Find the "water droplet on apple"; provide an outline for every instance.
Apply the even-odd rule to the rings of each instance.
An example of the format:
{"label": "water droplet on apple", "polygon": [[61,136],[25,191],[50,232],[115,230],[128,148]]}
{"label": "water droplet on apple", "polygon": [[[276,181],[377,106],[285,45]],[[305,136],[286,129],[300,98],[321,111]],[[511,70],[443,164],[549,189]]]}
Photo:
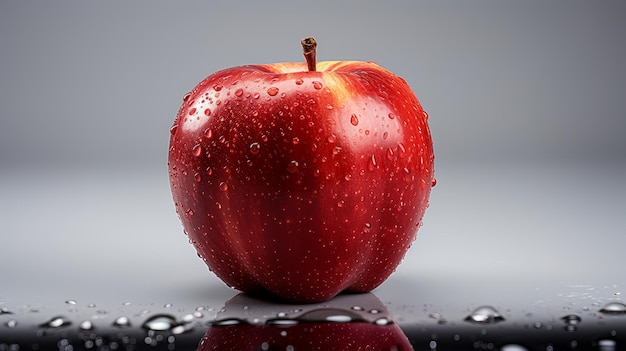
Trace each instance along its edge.
{"label": "water droplet on apple", "polygon": [[210,116],[211,114],[211,110],[207,108],[207,109],[204,110],[204,112],[205,116]]}
{"label": "water droplet on apple", "polygon": [[228,191],[228,184],[225,182],[221,182],[219,185],[219,189],[224,192]]}
{"label": "water droplet on apple", "polygon": [[321,82],[317,81],[314,81],[312,82],[314,89],[318,90],[322,89],[323,85]]}
{"label": "water droplet on apple", "polygon": [[255,99],[257,99],[261,96],[260,95],[257,91],[257,93],[254,93],[252,97]]}
{"label": "water droplet on apple", "polygon": [[431,182],[431,187],[435,187],[437,185],[437,181],[436,178],[433,178]]}
{"label": "water droplet on apple", "polygon": [[40,327],[43,328],[58,328],[67,326],[71,325],[71,321],[65,317],[63,316],[56,316],[41,324]]}
{"label": "water droplet on apple", "polygon": [[145,321],[142,326],[145,329],[155,331],[167,331],[179,325],[179,324],[173,316],[165,314],[161,314],[152,316]]}
{"label": "water droplet on apple", "polygon": [[189,102],[191,96],[191,92],[189,92],[185,94],[184,95],[182,99],[184,103],[188,103],[188,100]]}
{"label": "water droplet on apple", "polygon": [[328,110],[332,110],[334,108],[333,105],[329,104],[328,103],[326,107]]}
{"label": "water droplet on apple", "polygon": [[330,143],[335,143],[337,140],[337,135],[333,133],[332,133],[328,136],[327,141]]}
{"label": "water droplet on apple", "polygon": [[217,84],[213,87],[215,91],[219,91],[222,90],[223,86],[221,84]]}
{"label": "water droplet on apple", "polygon": [[274,96],[277,95],[277,94],[279,90],[277,87],[270,87],[267,91],[267,92],[270,96]]}
{"label": "water droplet on apple", "polygon": [[255,142],[251,144],[250,145],[249,147],[251,154],[256,155],[258,155],[260,151],[261,146],[260,143],[256,142]]}
{"label": "water droplet on apple", "polygon": [[368,160],[367,166],[369,171],[375,171],[377,168],[377,162],[374,154],[372,154],[370,158]]}
{"label": "water droplet on apple", "polygon": [[201,174],[198,172],[197,171],[194,175],[194,180],[197,182],[201,182],[202,178]]}
{"label": "water droplet on apple", "polygon": [[295,84],[298,85],[302,85],[303,83],[303,79],[299,78],[298,77],[295,81]]}
{"label": "water droplet on apple", "polygon": [[293,137],[292,142],[293,145],[298,145],[300,143],[300,139],[297,137]]}
{"label": "water droplet on apple", "polygon": [[409,182],[413,180],[413,176],[411,174],[410,169],[406,168],[403,168],[403,180],[407,182]]}
{"label": "water droplet on apple", "polygon": [[170,133],[171,135],[175,135],[176,132],[178,128],[178,124],[174,124],[170,129]]}
{"label": "water droplet on apple", "polygon": [[188,111],[188,115],[191,116],[195,114],[196,112],[196,108],[194,108],[196,107],[192,108]]}
{"label": "water droplet on apple", "polygon": [[334,155],[338,155],[342,150],[342,147],[340,146],[335,146],[332,151],[333,156]]}
{"label": "water droplet on apple", "polygon": [[392,113],[389,113],[388,115],[389,119],[394,119],[395,117],[396,116]]}
{"label": "water droplet on apple", "polygon": [[235,91],[235,96],[240,97],[243,95],[243,89],[240,88]]}
{"label": "water droplet on apple", "polygon": [[205,138],[210,140],[213,139],[213,132],[211,128],[207,128],[204,132],[204,136]]}
{"label": "water droplet on apple", "polygon": [[115,320],[112,324],[112,326],[120,328],[124,328],[132,326],[131,325],[129,318],[125,316],[121,316],[116,319]]}
{"label": "water droplet on apple", "polygon": [[[371,231],[372,225],[369,223],[365,223],[363,228],[363,232],[365,233],[369,233]],[[353,309],[354,309],[359,306],[354,306]],[[362,311],[362,308],[361,309]]]}
{"label": "water droplet on apple", "polygon": [[192,152],[193,156],[198,157],[200,157],[202,155],[203,149],[202,151],[202,146],[200,144],[196,144],[192,149]]}
{"label": "water droplet on apple", "polygon": [[344,207],[345,203],[345,201],[343,200],[339,200],[337,203],[337,207],[342,208]]}
{"label": "water droplet on apple", "polygon": [[429,114],[425,111],[423,111],[423,115],[426,121],[427,120],[429,119]]}
{"label": "water droplet on apple", "polygon": [[292,174],[296,172],[297,172],[299,165],[297,161],[293,160],[292,161],[291,160],[287,166],[287,171]]}
{"label": "water droplet on apple", "polygon": [[194,215],[194,211],[191,209],[189,209],[185,212],[187,216],[192,216]]}
{"label": "water droplet on apple", "polygon": [[619,315],[626,314],[626,304],[625,304],[621,302],[614,301],[608,303],[602,307],[599,311],[600,312],[604,314]]}
{"label": "water droplet on apple", "polygon": [[69,305],[76,305],[77,303],[77,301],[72,299],[68,300],[66,300],[65,303]]}
{"label": "water droplet on apple", "polygon": [[386,154],[387,159],[389,160],[393,160],[394,156],[394,152],[392,148],[388,148]]}
{"label": "water droplet on apple", "polygon": [[359,123],[358,116],[357,118],[356,114],[352,114],[350,120],[350,121],[353,126],[357,126]]}
{"label": "water droplet on apple", "polygon": [[504,317],[498,313],[496,309],[490,306],[483,306],[474,310],[470,315],[465,318],[465,320],[470,322],[484,324],[490,324],[499,322],[504,321]]}
{"label": "water droplet on apple", "polygon": [[399,144],[398,145],[398,157],[402,159],[406,156],[406,150],[403,144],[401,143]]}

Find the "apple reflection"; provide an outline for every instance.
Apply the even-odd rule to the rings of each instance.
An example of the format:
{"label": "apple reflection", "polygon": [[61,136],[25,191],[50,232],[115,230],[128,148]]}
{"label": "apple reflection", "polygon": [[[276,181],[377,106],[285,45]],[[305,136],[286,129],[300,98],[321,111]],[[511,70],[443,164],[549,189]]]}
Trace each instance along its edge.
{"label": "apple reflection", "polygon": [[365,294],[342,294],[327,302],[316,304],[295,305],[262,299],[245,294],[239,294],[227,302],[201,340],[198,347],[198,351],[219,350],[286,350],[290,351],[303,350],[413,350],[407,338],[378,298],[369,292]]}

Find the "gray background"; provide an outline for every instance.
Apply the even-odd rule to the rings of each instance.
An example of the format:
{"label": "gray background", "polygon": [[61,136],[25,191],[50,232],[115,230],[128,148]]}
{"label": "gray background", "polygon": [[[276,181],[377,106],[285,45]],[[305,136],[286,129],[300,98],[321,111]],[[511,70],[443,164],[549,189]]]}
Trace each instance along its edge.
{"label": "gray background", "polygon": [[82,303],[118,304],[122,301],[220,305],[234,293],[208,272],[184,237],[173,207],[167,179],[166,160],[170,127],[184,95],[204,77],[219,69],[242,64],[302,60],[299,39],[309,35],[318,39],[318,60],[353,59],[375,61],[406,79],[428,112],[435,146],[437,184],[418,239],[395,274],[374,293],[405,321],[415,310],[398,306],[436,306],[461,311],[480,304],[537,308],[572,297],[576,309],[590,303],[620,298],[626,282],[624,272],[626,173],[626,2],[604,1],[340,1],[196,2],[110,1],[1,1],[0,11],[0,305],[22,304],[47,305],[74,298]]}

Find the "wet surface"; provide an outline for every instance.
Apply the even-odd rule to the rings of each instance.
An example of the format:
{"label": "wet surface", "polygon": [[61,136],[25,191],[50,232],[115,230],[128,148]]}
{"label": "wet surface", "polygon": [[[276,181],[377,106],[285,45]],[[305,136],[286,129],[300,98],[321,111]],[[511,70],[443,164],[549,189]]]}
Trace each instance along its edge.
{"label": "wet surface", "polygon": [[[208,272],[183,235],[167,191],[167,174],[160,172],[18,172],[2,174],[0,206],[3,222],[0,288],[0,350],[195,350],[202,339],[206,350],[212,339],[204,335],[213,328],[225,328],[228,335],[244,332],[259,350],[271,349],[270,341],[281,350],[300,345],[305,328],[317,335],[347,335],[346,328],[358,325],[376,329],[396,342],[389,350],[407,340],[415,350],[620,350],[626,346],[626,316],[623,248],[626,243],[622,234],[626,169],[614,166],[548,166],[544,164],[514,167],[439,167],[437,185],[419,237],[396,272],[373,293],[376,304],[334,301],[326,306],[286,306],[275,301],[236,303],[232,300],[237,294]],[[541,183],[526,183],[540,170]],[[589,179],[594,179],[593,187],[579,187]],[[385,311],[380,316],[371,310]]]}

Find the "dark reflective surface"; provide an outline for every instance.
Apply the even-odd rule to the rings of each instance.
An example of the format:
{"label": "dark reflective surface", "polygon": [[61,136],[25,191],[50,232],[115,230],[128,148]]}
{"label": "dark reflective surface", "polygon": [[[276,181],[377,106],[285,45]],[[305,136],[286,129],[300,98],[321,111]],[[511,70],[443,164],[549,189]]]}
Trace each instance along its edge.
{"label": "dark reflective surface", "polygon": [[361,349],[384,350],[413,350],[408,340],[382,303],[372,294],[341,295],[326,303],[307,305],[293,305],[264,301],[242,294],[228,301],[200,342],[198,349],[203,351],[212,350],[357,350]]}
{"label": "dark reflective surface", "polygon": [[123,303],[117,306],[99,306],[70,300],[47,306],[21,305],[15,306],[5,303],[0,308],[0,350],[196,350],[342,350],[363,349],[386,350],[492,350],[514,351],[535,350],[626,350],[626,307],[618,298],[604,303],[593,303],[580,309],[571,303],[558,308],[532,312],[526,309],[496,307],[485,305],[466,310],[464,316],[458,317],[458,310],[428,306],[411,312],[412,320],[399,320],[391,315],[388,307],[372,294],[341,295],[325,303],[304,305],[286,304],[239,293],[220,307]]}

